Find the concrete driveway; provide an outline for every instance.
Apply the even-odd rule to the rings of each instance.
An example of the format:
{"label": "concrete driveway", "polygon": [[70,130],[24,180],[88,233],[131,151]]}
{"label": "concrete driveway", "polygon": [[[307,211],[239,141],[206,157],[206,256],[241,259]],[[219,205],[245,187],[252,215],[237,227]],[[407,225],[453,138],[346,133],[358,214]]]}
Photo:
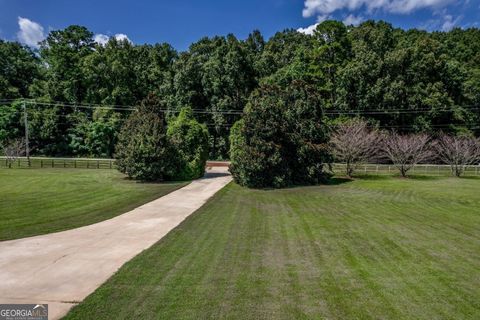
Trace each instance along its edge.
{"label": "concrete driveway", "polygon": [[0,303],[49,304],[49,319],[57,319],[65,315],[72,306],[80,302],[104,282],[127,261],[159,240],[205,203],[211,197],[232,180],[226,168],[211,168],[204,178],[194,181],[185,187],[115,218],[92,225],[62,232],[9,241],[0,242]]}

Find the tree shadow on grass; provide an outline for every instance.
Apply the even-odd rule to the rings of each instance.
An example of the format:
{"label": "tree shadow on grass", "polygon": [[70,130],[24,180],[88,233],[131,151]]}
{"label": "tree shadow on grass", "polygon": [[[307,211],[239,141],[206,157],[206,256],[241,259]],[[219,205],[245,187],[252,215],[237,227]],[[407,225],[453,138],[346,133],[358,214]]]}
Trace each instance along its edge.
{"label": "tree shadow on grass", "polygon": [[355,178],[351,179],[352,178],[342,177],[333,177],[327,181],[324,185],[333,186],[340,185],[353,182],[354,180],[355,182]]}
{"label": "tree shadow on grass", "polygon": [[472,180],[476,180],[480,181],[480,176],[462,176],[460,177],[456,177],[459,179]]}
{"label": "tree shadow on grass", "polygon": [[360,175],[362,174],[354,176],[355,181],[356,180],[379,181],[384,181],[394,179],[394,180],[415,181],[432,181],[451,177],[449,176],[445,176],[425,175],[420,175],[422,174],[417,175],[411,174],[412,175],[407,175],[407,177],[402,177],[402,176],[398,174],[386,175]]}
{"label": "tree shadow on grass", "polygon": [[443,179],[451,177],[449,176],[443,176],[425,175],[411,175],[406,178],[407,179],[421,181],[431,181]]}
{"label": "tree shadow on grass", "polygon": [[392,178],[394,176],[386,175],[380,175],[360,174],[356,174],[358,175],[354,175],[353,179],[350,179],[350,181],[361,180],[368,180],[375,181],[388,180]]}
{"label": "tree shadow on grass", "polygon": [[203,178],[204,179],[208,179],[220,177],[230,176],[231,174],[228,172],[206,172]]}

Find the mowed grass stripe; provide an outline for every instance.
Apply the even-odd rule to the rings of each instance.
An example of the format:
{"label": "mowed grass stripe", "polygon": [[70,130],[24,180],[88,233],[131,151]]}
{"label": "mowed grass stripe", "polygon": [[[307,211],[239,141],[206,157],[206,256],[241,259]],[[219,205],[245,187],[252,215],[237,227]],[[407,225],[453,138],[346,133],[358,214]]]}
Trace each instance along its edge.
{"label": "mowed grass stripe", "polygon": [[0,169],[0,195],[0,216],[2,223],[0,227],[0,240],[14,239],[75,228],[99,222],[129,211],[145,203],[160,197],[185,185],[187,183],[173,183],[143,184],[127,180],[121,173],[111,170],[53,169]]}
{"label": "mowed grass stripe", "polygon": [[212,319],[216,318],[243,319],[480,319],[480,217],[479,202],[475,197],[480,190],[480,179],[430,178],[426,179],[366,178],[349,182],[337,181],[331,185],[280,190],[247,190],[232,183],[161,241],[128,263],[114,276],[68,315],[66,319],[128,319],[133,317],[145,319]]}

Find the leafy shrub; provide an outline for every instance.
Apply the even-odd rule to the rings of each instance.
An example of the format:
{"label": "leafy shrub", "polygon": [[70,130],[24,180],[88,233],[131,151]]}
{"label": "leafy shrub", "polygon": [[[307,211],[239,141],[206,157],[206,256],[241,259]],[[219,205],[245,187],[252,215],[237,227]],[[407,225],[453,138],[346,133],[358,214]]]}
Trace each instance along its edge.
{"label": "leafy shrub", "polygon": [[311,184],[316,184],[325,180],[329,176],[324,170],[324,166],[331,158],[328,149],[328,137],[319,96],[315,90],[302,81],[295,81],[285,88],[274,85],[263,85],[252,94],[246,106],[244,118],[233,127],[230,138],[231,146],[231,165],[230,169],[236,182],[244,186],[260,188],[265,187],[271,187],[280,188],[292,185]]}
{"label": "leafy shrub", "polygon": [[178,169],[176,162],[177,156],[174,149],[169,141],[167,137],[165,120],[159,111],[161,109],[159,100],[150,95],[142,104],[137,111],[131,114],[119,134],[116,149],[117,166],[120,172],[127,174],[131,178],[148,181],[169,180],[173,179]]}
{"label": "leafy shrub", "polygon": [[113,156],[118,132],[121,126],[121,115],[113,110],[101,108],[94,111],[91,120],[83,113],[74,113],[69,116],[70,121],[77,124],[70,130],[69,137],[69,147],[72,153],[76,155],[82,156],[105,157],[109,158]]}
{"label": "leafy shrub", "polygon": [[178,169],[174,177],[179,180],[190,180],[202,177],[205,171],[206,162],[208,158],[209,136],[206,126],[198,123],[193,116],[192,108],[183,108],[178,116],[169,122],[167,133],[167,137],[177,152]]}

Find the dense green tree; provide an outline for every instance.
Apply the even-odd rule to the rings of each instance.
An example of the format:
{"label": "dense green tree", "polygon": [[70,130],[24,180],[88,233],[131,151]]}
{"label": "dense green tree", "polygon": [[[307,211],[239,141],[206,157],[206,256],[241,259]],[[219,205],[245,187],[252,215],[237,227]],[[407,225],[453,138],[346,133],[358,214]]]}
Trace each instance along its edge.
{"label": "dense green tree", "polygon": [[135,71],[134,66],[136,61],[136,57],[133,45],[127,40],[118,40],[112,37],[105,46],[98,45],[95,51],[83,59],[83,72],[88,85],[85,100],[87,102],[114,105],[132,105],[136,103],[135,91],[138,90],[136,86],[131,84],[135,82]]}
{"label": "dense green tree", "polygon": [[211,136],[211,157],[216,158],[225,158],[228,154],[228,126],[236,120],[234,113],[224,113],[231,111],[241,111],[250,93],[256,86],[255,73],[249,57],[249,53],[244,44],[232,35],[225,37],[204,38],[191,46],[189,52],[181,55],[175,66],[175,77],[174,84],[178,108],[184,105],[190,105],[193,109],[207,111],[210,115],[199,117],[200,121],[209,123]]}
{"label": "dense green tree", "polygon": [[79,156],[89,156],[105,158],[112,158],[114,154],[117,135],[120,130],[122,122],[122,118],[120,114],[110,109],[98,108],[93,114],[91,119],[87,118],[84,113],[79,112],[72,114],[72,118],[75,118],[77,124],[71,129],[69,136],[69,146],[73,154]]}
{"label": "dense green tree", "polygon": [[174,149],[168,140],[165,119],[158,110],[162,108],[161,101],[156,97],[151,95],[144,100],[138,110],[132,113],[119,133],[115,156],[117,160],[116,164],[119,171],[126,174],[133,179],[148,181],[155,181],[170,180],[174,178],[178,168],[177,156]]}
{"label": "dense green tree", "polygon": [[344,66],[347,62],[351,54],[351,45],[346,26],[342,22],[329,20],[331,21],[325,21],[319,24],[314,31],[314,35],[316,42],[312,53],[313,57],[313,62],[311,65],[312,71],[316,74],[318,79],[325,79],[324,83],[319,83],[323,88],[323,92],[328,92],[330,96],[328,100],[330,106],[336,106],[337,86],[338,69]]}
{"label": "dense green tree", "polygon": [[179,115],[168,122],[167,136],[170,142],[175,149],[178,156],[177,160],[179,171],[175,173],[175,178],[179,180],[190,180],[202,177],[204,174],[209,152],[209,138],[207,126],[199,124],[193,115],[191,108],[182,108]]}
{"label": "dense green tree", "polygon": [[[242,117],[243,110],[252,92],[260,86],[285,86],[298,81],[314,87],[322,106],[328,109],[329,122],[339,117],[359,116],[382,128],[393,129],[401,133],[412,132],[434,133],[440,129],[448,133],[479,135],[480,73],[480,30],[476,28],[462,29],[456,28],[448,32],[430,32],[413,29],[405,31],[382,21],[367,21],[357,26],[346,26],[336,21],[321,22],[312,36],[291,29],[280,32],[265,40],[259,31],[254,31],[243,41],[233,36],[204,38],[192,44],[189,49],[178,54],[169,44],[136,45],[126,40],[120,41],[112,37],[104,46],[93,42],[93,33],[80,25],[50,32],[38,51],[32,50],[17,43],[0,40],[0,101],[7,109],[1,112],[0,131],[10,136],[18,136],[24,130],[20,111],[16,115],[9,106],[11,99],[33,98],[43,104],[27,104],[30,121],[31,141],[35,153],[50,155],[111,155],[111,134],[105,133],[115,127],[116,117],[122,122],[128,113],[117,108],[136,106],[151,93],[160,98],[162,107],[175,114],[184,106],[191,106],[196,121],[206,125],[210,134],[210,158],[227,160],[230,147],[228,138],[231,126]],[[120,115],[95,117],[93,106],[79,109],[74,106],[87,104],[114,105]],[[108,139],[106,143],[92,140]]]}
{"label": "dense green tree", "polygon": [[48,156],[64,156],[72,154],[68,140],[68,131],[76,125],[76,120],[70,115],[70,111],[60,106],[46,106],[32,103],[28,103],[27,108],[29,124],[30,144],[35,153]]}
{"label": "dense green tree", "polygon": [[268,40],[264,46],[264,50],[255,63],[255,69],[260,79],[261,78],[269,76],[275,73],[279,70],[291,64],[297,57],[297,51],[311,50],[314,45],[314,41],[313,37],[298,32],[292,29],[288,29],[281,32],[276,33],[272,38]]}
{"label": "dense green tree", "polygon": [[16,42],[7,42],[0,39],[0,99],[28,98],[30,96],[29,91],[30,86],[35,79],[41,79],[41,74],[40,61],[33,51],[27,47],[23,46]]}
{"label": "dense green tree", "polygon": [[82,63],[83,59],[92,53],[95,45],[93,38],[93,33],[84,27],[74,25],[62,30],[51,31],[46,39],[41,43],[40,52],[42,58],[48,66],[47,71],[46,95],[50,100],[74,103],[81,103],[84,99],[87,90],[85,76],[82,70]]}
{"label": "dense green tree", "polygon": [[340,87],[339,92],[341,108],[348,112],[374,119],[382,126],[402,131],[432,132],[437,127],[449,126],[444,129],[449,131],[463,131],[474,123],[475,116],[469,110],[464,108],[466,100],[465,88],[467,75],[462,66],[456,60],[451,60],[443,53],[441,44],[426,32],[405,32],[382,22],[368,22],[351,31],[353,47],[353,58],[339,71]]}
{"label": "dense green tree", "polygon": [[84,102],[114,105],[122,105],[129,106],[137,104],[151,93],[154,92],[162,96],[171,95],[171,83],[173,76],[171,72],[176,53],[169,45],[162,45],[158,44],[154,46],[147,45],[135,46],[127,40],[118,40],[112,37],[105,45],[97,45],[95,50],[82,60],[83,73],[87,84],[87,90]]}
{"label": "dense green tree", "polygon": [[273,187],[277,188],[301,184],[317,184],[326,179],[325,166],[330,160],[330,156],[327,150],[328,132],[323,114],[323,110],[320,97],[313,88],[300,81],[296,81],[284,88],[273,85],[263,85],[253,93],[248,102],[243,120],[235,126],[231,136],[231,165],[230,169],[236,182],[242,185],[250,187]]}
{"label": "dense green tree", "polygon": [[24,129],[22,113],[22,106],[20,101],[14,103],[6,105],[0,105],[0,144],[5,143],[8,141],[18,138],[24,134]]}

